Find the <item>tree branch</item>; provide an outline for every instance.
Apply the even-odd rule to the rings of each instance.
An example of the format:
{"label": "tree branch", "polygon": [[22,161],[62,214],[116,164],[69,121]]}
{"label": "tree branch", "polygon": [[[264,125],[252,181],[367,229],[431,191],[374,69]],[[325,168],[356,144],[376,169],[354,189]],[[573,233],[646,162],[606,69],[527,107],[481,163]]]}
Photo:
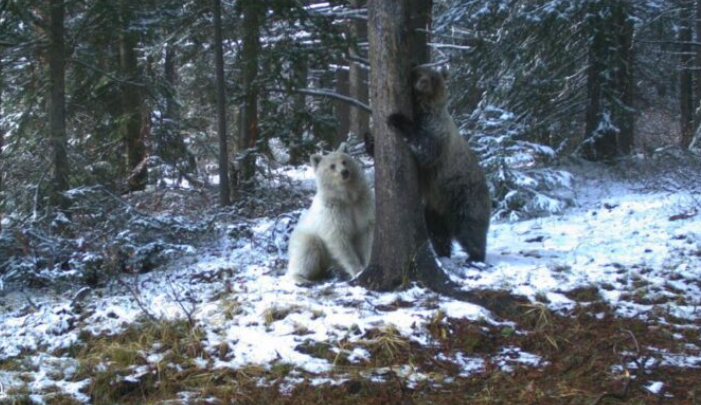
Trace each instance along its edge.
{"label": "tree branch", "polygon": [[69,60],[85,67],[101,74],[116,82],[135,86],[140,87],[147,87],[144,83],[135,82],[121,79],[104,70],[97,67],[79,59],[75,58],[68,59]]}
{"label": "tree branch", "polygon": [[474,50],[474,47],[470,46],[460,45],[451,44],[437,43],[429,43],[428,45],[433,48],[439,49],[443,49],[464,50]]}
{"label": "tree branch", "polygon": [[327,89],[321,89],[317,90],[305,88],[295,88],[291,89],[275,88],[269,88],[265,90],[271,92],[287,93],[291,91],[296,93],[305,94],[313,96],[325,97],[341,101],[347,103],[368,113],[372,112],[370,106],[356,99],[336,93],[334,91]]}

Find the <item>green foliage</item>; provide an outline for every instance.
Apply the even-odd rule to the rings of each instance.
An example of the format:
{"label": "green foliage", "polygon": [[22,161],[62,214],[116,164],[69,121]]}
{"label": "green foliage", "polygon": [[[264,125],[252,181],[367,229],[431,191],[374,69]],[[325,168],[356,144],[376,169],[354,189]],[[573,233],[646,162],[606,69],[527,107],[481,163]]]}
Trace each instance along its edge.
{"label": "green foliage", "polygon": [[[679,15],[673,1],[609,2],[602,0],[436,0],[432,38],[435,61],[448,60],[451,73],[451,108],[464,134],[472,136],[492,175],[500,204],[514,189],[522,192],[508,204],[522,206],[532,200],[519,186],[504,186],[508,172],[517,168],[507,163],[524,150],[542,165],[578,149],[584,139],[585,112],[591,98],[587,88],[592,46],[613,3],[625,6],[626,22],[634,26],[635,103],[619,100],[614,92],[606,99],[610,109],[626,116],[648,107],[671,110],[676,107],[676,60],[669,57],[675,46]],[[129,117],[123,102],[125,84],[138,84],[142,103],[141,132],[149,150],[147,162],[150,184],[161,186],[188,184],[206,188],[215,171],[218,145],[214,129],[214,77],[212,43],[212,18],[209,1],[152,0],[120,2],[66,0],[67,71],[66,75],[67,119],[71,188],[100,185],[117,194],[127,190],[127,178],[133,167],[128,167],[122,128]],[[308,1],[278,0],[255,3],[263,8],[258,75],[259,135],[253,155],[283,161],[293,148],[299,163],[312,151],[337,143],[335,105],[326,98],[299,95],[298,88],[334,90],[337,70],[347,66],[349,49],[364,50],[348,28],[351,19],[365,16],[365,12],[350,13],[347,0],[321,5]],[[47,40],[46,1],[0,2],[0,36],[3,92],[0,126],[6,140],[0,165],[3,175],[3,211],[23,215],[44,209],[51,163],[47,123]],[[242,27],[241,2],[223,2],[224,40],[228,130],[232,146],[239,131],[239,110],[243,99],[241,47]],[[120,39],[125,32],[137,36],[138,74],[131,78],[120,70]],[[599,75],[604,78],[615,74],[617,52],[610,52]],[[510,116],[491,127],[494,111],[503,111]],[[230,162],[241,159],[232,152]]]}
{"label": "green foliage", "polygon": [[[664,41],[674,42],[674,36],[669,24],[675,21],[676,14],[671,12],[674,4],[664,0],[638,2],[591,0],[539,0],[535,1],[513,0],[463,1],[445,0],[438,3],[434,27],[434,42],[444,44],[436,49],[436,59],[448,58],[455,87],[452,104],[458,115],[475,127],[475,120],[468,120],[475,110],[496,107],[512,112],[517,123],[523,126],[524,139],[552,147],[557,151],[568,153],[574,151],[582,140],[584,116],[590,95],[587,88],[588,74],[591,68],[591,49],[597,35],[609,38],[621,32],[602,32],[602,25],[598,23],[619,4],[634,27],[636,38],[655,38],[655,41],[635,41],[634,70],[641,91],[646,93],[650,78],[659,84],[670,80],[670,55],[660,51]],[[606,62],[599,74],[605,77],[616,76],[614,59]],[[669,104],[669,100],[657,97],[653,101],[660,105]],[[621,52],[611,52],[613,58],[620,57]],[[634,108],[630,105],[621,108]]]}
{"label": "green foliage", "polygon": [[[66,0],[67,69],[66,74],[66,110],[71,170],[70,187],[101,185],[114,192],[123,193],[131,167],[127,167],[122,129],[129,116],[122,105],[124,85],[137,84],[143,100],[141,132],[149,150],[150,183],[164,184],[185,178],[197,185],[206,185],[216,156],[217,142],[213,129],[214,107],[214,74],[211,49],[211,15],[208,2],[188,1],[136,1],[124,3],[102,0],[87,2]],[[328,74],[352,43],[335,16],[315,12],[296,0],[278,0],[262,4],[266,9],[261,34],[263,44],[258,78],[261,134],[257,150],[271,157],[269,140],[281,140],[283,148],[289,146],[292,133],[303,134],[301,150],[308,153],[317,147],[318,139],[331,137],[335,127],[332,104],[307,97],[303,109],[295,107],[293,91],[299,87],[332,87]],[[46,104],[48,81],[46,56],[47,36],[46,3],[38,0],[25,2],[2,2],[0,33],[3,93],[0,127],[5,133],[2,167],[5,212],[25,213],[43,207],[49,185],[47,173],[50,166]],[[226,75],[231,143],[234,144],[242,91],[239,84],[241,21],[239,2],[224,2],[223,7]],[[137,35],[138,77],[128,77],[120,69],[120,37],[126,32]],[[309,76],[302,82],[292,80],[292,68],[301,62],[308,66]],[[166,57],[172,58],[174,68],[169,77]],[[335,2],[333,7],[342,7],[344,2]]]}

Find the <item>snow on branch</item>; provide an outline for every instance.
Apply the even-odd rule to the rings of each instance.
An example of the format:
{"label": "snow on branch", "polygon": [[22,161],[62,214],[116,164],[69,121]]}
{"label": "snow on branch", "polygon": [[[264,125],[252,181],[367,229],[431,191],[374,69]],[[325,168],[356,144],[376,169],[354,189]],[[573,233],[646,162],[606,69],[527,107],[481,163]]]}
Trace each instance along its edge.
{"label": "snow on branch", "polygon": [[443,49],[464,50],[470,50],[474,49],[473,47],[469,46],[457,45],[453,44],[437,43],[428,43],[428,45],[434,48],[439,49]]}

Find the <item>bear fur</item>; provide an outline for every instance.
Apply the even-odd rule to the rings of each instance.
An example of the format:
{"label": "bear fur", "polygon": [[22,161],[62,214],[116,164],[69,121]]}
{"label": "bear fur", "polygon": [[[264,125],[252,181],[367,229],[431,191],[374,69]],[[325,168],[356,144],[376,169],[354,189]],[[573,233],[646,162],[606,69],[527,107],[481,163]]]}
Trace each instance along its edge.
{"label": "bear fur", "polygon": [[470,260],[484,262],[486,254],[486,245],[491,213],[491,200],[484,172],[475,153],[471,150],[466,140],[459,135],[457,127],[447,109],[446,73],[427,69],[416,69],[413,74],[413,121],[401,113],[392,114],[388,119],[389,126],[403,138],[410,148],[418,164],[420,188],[425,208],[425,220],[434,249],[438,256],[449,257],[451,253],[452,240],[456,239],[468,254]]}
{"label": "bear fur", "polygon": [[343,145],[339,151],[323,156],[314,154],[310,160],[315,172],[317,191],[309,210],[301,219],[291,236],[289,244],[289,254],[288,275],[299,283],[308,283],[325,277],[331,268],[340,268],[352,277],[358,275],[369,263],[374,233],[375,213],[374,196],[366,181],[364,173],[358,162],[342,151]]}

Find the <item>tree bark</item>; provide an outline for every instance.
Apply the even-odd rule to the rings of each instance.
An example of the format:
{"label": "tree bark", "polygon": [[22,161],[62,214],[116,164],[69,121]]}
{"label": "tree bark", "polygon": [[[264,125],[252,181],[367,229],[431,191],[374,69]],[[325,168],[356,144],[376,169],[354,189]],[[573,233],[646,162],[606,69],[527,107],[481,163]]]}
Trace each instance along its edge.
{"label": "tree bark", "polygon": [[[0,233],[2,230],[2,221],[4,205],[3,192],[3,178],[5,171],[3,165],[4,161],[2,157],[4,142],[4,135],[5,137],[4,127],[0,124]],[[3,69],[3,52],[0,48],[0,123],[2,122],[2,100],[4,85],[5,87],[3,72],[2,67]]]}
{"label": "tree bark", "polygon": [[217,127],[219,143],[219,169],[219,202],[221,206],[226,206],[230,205],[229,171],[228,154],[226,127],[226,86],[224,74],[223,48],[221,14],[221,0],[213,0],[214,24],[214,30],[215,34],[214,43],[215,54],[216,86],[217,122]]}
{"label": "tree bark", "polygon": [[618,107],[620,132],[617,140],[619,152],[624,155],[628,155],[633,151],[634,141],[634,127],[635,119],[633,109],[635,85],[633,68],[634,64],[634,50],[633,46],[634,26],[629,20],[628,10],[621,7],[621,11],[618,15],[617,28],[617,39],[619,46],[619,56],[616,79],[616,86],[620,91],[620,99],[623,105]]}
{"label": "tree bark", "polygon": [[238,142],[240,157],[240,185],[247,190],[255,187],[256,155],[256,147],[259,135],[258,120],[258,97],[259,87],[257,82],[258,64],[260,49],[260,18],[265,4],[257,0],[242,0],[243,22],[243,32],[241,57],[244,100],[241,109],[240,136]]}
{"label": "tree bark", "polygon": [[[366,67],[354,59],[362,55],[359,43],[367,41],[367,22],[359,19],[355,19],[351,21],[351,35],[356,38],[356,45],[349,50],[349,54],[352,58],[349,62],[349,94],[351,98],[358,100],[366,104],[368,103],[369,94],[367,81],[368,79],[368,71]],[[350,132],[355,134],[360,140],[369,131],[369,113],[353,106],[350,111]],[[351,7],[357,9],[363,8],[366,2],[362,0],[351,0]]]}
{"label": "tree bark", "polygon": [[681,138],[680,140],[682,148],[687,148],[690,144],[693,133],[693,105],[695,104],[693,100],[693,78],[691,69],[692,59],[692,51],[691,47],[692,35],[691,19],[692,13],[691,7],[684,7],[679,11],[680,17],[680,21],[679,40],[681,45],[680,64],[681,68],[680,73],[680,122]]}
{"label": "tree bark", "polygon": [[179,122],[179,109],[175,97],[176,75],[176,50],[172,43],[168,42],[165,47],[164,66],[164,78],[169,88],[169,96],[166,101],[166,117],[175,122]]}
{"label": "tree bark", "polygon": [[431,0],[399,0],[395,1],[371,0],[369,4],[369,22],[371,69],[371,95],[373,110],[372,130],[376,137],[375,146],[376,222],[374,243],[370,265],[358,278],[359,283],[369,288],[383,290],[395,288],[411,280],[424,279],[444,273],[437,267],[426,229],[421,198],[419,193],[417,167],[408,147],[399,136],[391,131],[387,125],[387,116],[398,111],[412,117],[411,68],[429,60],[426,31],[430,24]]}
{"label": "tree bark", "polygon": [[[349,129],[350,131],[350,116],[351,108],[348,103],[338,100],[334,100],[334,115],[336,123],[336,134],[335,138],[330,146],[334,150],[343,142],[347,140]],[[343,64],[339,62],[339,66],[335,73],[336,83],[335,89],[337,94],[344,96],[349,96],[349,71],[339,67]]]}
{"label": "tree bark", "polygon": [[[701,111],[698,109],[701,104],[701,68],[701,47],[697,46],[695,48],[695,79],[696,85],[693,100],[693,110],[694,116],[693,131],[695,132],[701,125]],[[697,43],[701,43],[701,0],[697,0],[695,6],[695,37]]]}
{"label": "tree bark", "polygon": [[580,153],[587,159],[597,161],[611,159],[622,154],[630,153],[634,139],[634,116],[632,104],[634,86],[632,68],[633,59],[632,47],[633,27],[629,17],[629,6],[625,0],[617,0],[610,2],[600,2],[592,3],[591,15],[599,17],[590,20],[593,38],[589,54],[589,63],[587,74],[587,93],[588,101],[586,113],[585,139]]}
{"label": "tree bark", "polygon": [[[304,163],[303,148],[305,127],[304,122],[306,120],[300,118],[301,114],[305,111],[306,105],[306,94],[299,92],[294,95],[292,106],[294,114],[298,115],[292,133],[292,139],[290,139],[289,152],[290,157],[289,162],[292,166],[297,166]],[[294,84],[295,88],[303,89],[307,89],[308,71],[308,64],[306,56],[300,52],[297,56],[293,63],[292,72]]]}
{"label": "tree bark", "polygon": [[146,132],[142,126],[145,122],[142,112],[142,102],[141,87],[138,83],[140,78],[138,66],[137,53],[138,38],[131,26],[133,19],[133,8],[136,1],[128,0],[120,1],[122,24],[120,35],[120,67],[126,80],[122,87],[122,101],[124,117],[121,130],[126,145],[127,163],[127,185],[129,191],[137,191],[145,189],[147,177],[147,169],[144,163],[147,153],[144,136]]}
{"label": "tree bark", "polygon": [[65,54],[64,35],[65,5],[63,0],[48,0],[48,5],[50,9],[49,46],[48,52],[49,72],[49,120],[53,173],[49,197],[49,204],[61,210],[68,208],[68,200],[62,193],[69,188],[69,164],[67,156],[67,142],[65,108]]}

